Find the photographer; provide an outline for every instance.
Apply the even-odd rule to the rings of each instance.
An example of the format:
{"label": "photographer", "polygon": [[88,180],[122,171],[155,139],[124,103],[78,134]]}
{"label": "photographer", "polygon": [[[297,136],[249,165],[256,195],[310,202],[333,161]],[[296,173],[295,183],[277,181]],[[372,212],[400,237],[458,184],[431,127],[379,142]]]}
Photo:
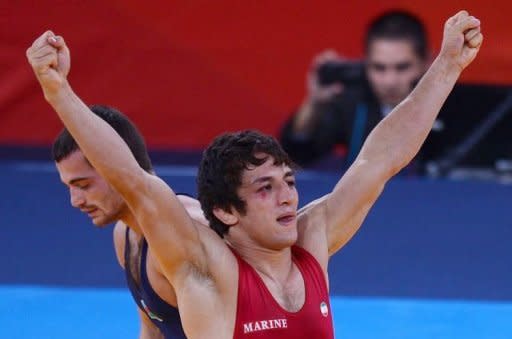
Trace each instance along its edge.
{"label": "photographer", "polygon": [[391,11],[380,16],[370,23],[365,40],[365,63],[345,61],[332,51],[323,52],[315,58],[307,76],[307,96],[298,111],[283,126],[280,137],[283,147],[298,164],[305,166],[313,164],[327,155],[332,154],[337,144],[344,147],[346,165],[350,165],[358,153],[363,141],[380,120],[408,95],[428,66],[428,50],[425,30],[420,20],[407,12],[399,11]]}

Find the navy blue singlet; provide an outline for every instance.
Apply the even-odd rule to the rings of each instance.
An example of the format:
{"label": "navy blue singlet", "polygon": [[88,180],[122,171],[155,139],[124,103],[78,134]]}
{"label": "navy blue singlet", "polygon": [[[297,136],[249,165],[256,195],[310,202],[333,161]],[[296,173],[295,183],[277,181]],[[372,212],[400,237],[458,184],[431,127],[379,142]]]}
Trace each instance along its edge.
{"label": "navy blue singlet", "polygon": [[139,271],[140,273],[140,288],[137,284],[130,271],[130,254],[129,229],[127,227],[125,239],[125,249],[124,253],[125,261],[125,273],[128,286],[133,297],[139,308],[144,311],[153,324],[160,330],[166,339],[181,339],[186,338],[182,327],[179,313],[177,308],[167,303],[155,292],[151,286],[147,275],[146,266],[146,260],[148,247],[145,238],[142,242],[141,259]]}

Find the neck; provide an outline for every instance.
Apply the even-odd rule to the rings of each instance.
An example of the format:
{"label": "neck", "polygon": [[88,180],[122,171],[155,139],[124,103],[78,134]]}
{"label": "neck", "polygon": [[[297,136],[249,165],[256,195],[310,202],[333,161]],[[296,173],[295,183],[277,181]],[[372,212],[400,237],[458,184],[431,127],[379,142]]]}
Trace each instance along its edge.
{"label": "neck", "polygon": [[226,242],[248,263],[259,273],[273,280],[282,284],[286,281],[293,268],[293,264],[291,250],[291,246],[280,250],[274,250],[266,248],[256,244],[242,241],[237,241],[234,239],[226,238]]}
{"label": "neck", "polygon": [[128,209],[121,217],[120,220],[128,227],[134,232],[138,235],[142,237],[143,235],[142,231],[135,217],[132,212]]}

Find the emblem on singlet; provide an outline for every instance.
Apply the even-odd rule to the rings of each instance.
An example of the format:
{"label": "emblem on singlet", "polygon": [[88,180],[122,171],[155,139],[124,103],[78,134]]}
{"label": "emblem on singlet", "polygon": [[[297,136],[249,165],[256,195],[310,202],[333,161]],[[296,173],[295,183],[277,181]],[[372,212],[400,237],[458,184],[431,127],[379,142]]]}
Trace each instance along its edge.
{"label": "emblem on singlet", "polygon": [[159,316],[155,314],[148,308],[143,299],[140,300],[140,301],[146,313],[149,317],[150,319],[160,321],[158,322],[163,322],[163,319],[159,317]]}
{"label": "emblem on singlet", "polygon": [[320,306],[320,310],[321,312],[324,317],[327,317],[329,313],[329,310],[327,304],[325,302],[321,302]]}

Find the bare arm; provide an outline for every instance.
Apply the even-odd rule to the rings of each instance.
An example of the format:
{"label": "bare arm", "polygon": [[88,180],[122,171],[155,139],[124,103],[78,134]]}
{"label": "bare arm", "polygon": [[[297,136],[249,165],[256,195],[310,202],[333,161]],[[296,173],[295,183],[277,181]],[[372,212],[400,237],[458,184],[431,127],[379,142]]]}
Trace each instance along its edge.
{"label": "bare arm", "polygon": [[138,309],[138,311],[141,321],[141,325],[139,338],[142,339],[164,339],[163,335],[160,331],[150,320],[147,316],[142,310]]}
{"label": "bare arm", "polygon": [[66,127],[77,142],[82,152],[92,165],[122,196],[135,216],[164,271],[171,276],[180,265],[189,261],[203,270],[205,263],[205,258],[200,241],[197,228],[171,189],[159,178],[146,172],[139,166],[127,145],[109,124],[93,113],[89,109],[72,90],[66,78],[70,63],[69,51],[61,37],[56,37],[50,32],[45,32],[27,51],[28,58],[41,85],[46,99],[55,110]]}
{"label": "bare arm", "polygon": [[[317,215],[317,219],[324,221],[326,235],[324,237],[327,242],[329,255],[337,251],[356,233],[369,210],[384,188],[385,183],[412,160],[426,138],[439,111],[462,71],[476,56],[483,38],[480,32],[480,24],[478,20],[470,16],[465,12],[461,12],[448,20],[446,24],[441,52],[412,93],[384,119],[376,127],[368,137],[357,159],[338,183],[331,194],[313,203],[314,207],[307,214],[311,218]],[[305,228],[313,230],[306,222]]]}

